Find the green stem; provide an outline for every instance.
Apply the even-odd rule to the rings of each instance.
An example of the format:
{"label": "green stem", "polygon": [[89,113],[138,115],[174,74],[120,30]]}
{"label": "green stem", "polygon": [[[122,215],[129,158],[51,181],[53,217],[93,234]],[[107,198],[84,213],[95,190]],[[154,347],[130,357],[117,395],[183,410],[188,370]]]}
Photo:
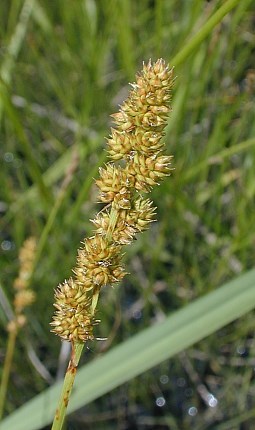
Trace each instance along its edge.
{"label": "green stem", "polygon": [[235,6],[237,6],[240,0],[227,0],[208,20],[205,24],[190,40],[184,47],[183,49],[179,51],[171,61],[172,65],[176,66],[182,63],[201,43],[211,32],[216,25],[223,19],[225,15],[231,11]]}
{"label": "green stem", "polygon": [[9,332],[7,348],[4,364],[0,389],[0,419],[1,421],[4,409],[4,408],[9,378],[12,362],[17,334],[17,330],[16,329],[10,332]]}
{"label": "green stem", "polygon": [[[32,13],[34,6],[35,0],[25,0],[19,17],[19,21],[11,38],[9,46],[6,49],[6,55],[0,70],[0,75],[3,82],[8,85],[11,83],[12,73],[16,60],[21,49],[28,29],[30,17]],[[1,97],[0,102],[0,121],[1,123],[4,105]]]}
{"label": "green stem", "polygon": [[108,229],[106,236],[106,240],[110,243],[112,239],[112,235],[113,233],[118,219],[119,213],[116,209],[112,207],[110,213],[109,217],[110,219]]}
{"label": "green stem", "polygon": [[41,257],[42,252],[46,243],[50,232],[55,221],[57,215],[65,196],[65,192],[61,191],[54,204],[51,210],[47,221],[45,226],[44,227],[37,246],[35,259],[34,262],[33,269],[35,269]]}
{"label": "green stem", "polygon": [[72,343],[72,351],[71,356],[64,380],[61,394],[59,400],[51,430],[61,430],[63,425],[66,413],[67,408],[69,401],[75,378],[79,361],[81,356],[82,351],[84,347],[84,343]]}

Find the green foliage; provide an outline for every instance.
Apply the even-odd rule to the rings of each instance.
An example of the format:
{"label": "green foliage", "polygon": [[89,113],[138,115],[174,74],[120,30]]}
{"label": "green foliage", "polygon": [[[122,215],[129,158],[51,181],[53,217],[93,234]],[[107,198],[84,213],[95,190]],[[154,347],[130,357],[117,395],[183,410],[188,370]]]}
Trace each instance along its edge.
{"label": "green foliage", "polygon": [[[255,221],[254,200],[255,188],[254,159],[255,155],[254,120],[254,46],[252,0],[234,1],[176,1],[86,0],[66,1],[17,0],[12,2],[0,2],[1,63],[0,74],[1,167],[0,174],[1,246],[0,250],[1,286],[10,305],[13,297],[12,285],[17,273],[17,256],[24,239],[32,235],[38,238],[39,244],[36,268],[32,283],[38,299],[28,314],[29,325],[18,341],[6,409],[8,415],[43,390],[55,377],[58,366],[59,341],[48,330],[53,311],[53,289],[69,275],[74,263],[76,250],[81,239],[91,233],[90,219],[96,211],[97,192],[93,184],[99,167],[105,162],[104,138],[110,131],[109,116],[124,99],[128,91],[127,82],[132,81],[143,60],[163,58],[176,67],[177,76],[171,116],[166,137],[169,154],[173,154],[175,171],[154,193],[153,198],[158,208],[158,222],[125,253],[129,275],[119,287],[103,291],[100,303],[98,337],[108,337],[108,341],[89,344],[91,351],[83,356],[84,363],[95,359],[101,351],[110,348],[114,354],[114,347],[127,339],[135,342],[136,334],[198,297],[206,294],[254,266]],[[177,356],[157,366],[89,405],[79,414],[70,416],[73,428],[115,428],[150,428],[239,429],[242,422],[246,421],[247,429],[252,428],[253,392],[254,314],[250,313]],[[0,359],[2,363],[5,349],[6,307],[1,297],[1,328]],[[217,407],[212,407],[204,392],[213,394],[218,401]],[[63,191],[63,183],[69,169],[73,168],[70,181]],[[43,371],[32,357],[31,348],[43,366]],[[167,404],[161,407],[155,402],[162,397]],[[250,289],[250,309],[255,295]],[[181,347],[187,347],[202,337]]]}

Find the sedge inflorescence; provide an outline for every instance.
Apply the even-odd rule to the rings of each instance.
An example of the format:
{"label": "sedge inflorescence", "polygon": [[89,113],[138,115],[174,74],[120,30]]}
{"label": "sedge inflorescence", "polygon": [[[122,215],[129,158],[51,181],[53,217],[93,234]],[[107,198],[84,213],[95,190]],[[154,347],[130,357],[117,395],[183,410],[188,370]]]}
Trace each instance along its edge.
{"label": "sedge inflorescence", "polygon": [[36,246],[36,241],[34,237],[31,237],[24,241],[23,245],[20,250],[19,254],[19,258],[20,268],[18,277],[14,281],[14,285],[15,294],[13,302],[14,310],[14,318],[8,323],[7,330],[10,332],[17,332],[26,322],[26,318],[24,314],[24,310],[32,304],[35,300],[35,293],[29,288],[29,284],[34,265]]}
{"label": "sedge inflorescence", "polygon": [[58,286],[55,292],[55,305],[56,310],[51,323],[53,332],[65,340],[76,342],[84,342],[94,338],[93,327],[99,322],[95,317],[96,306],[99,293],[103,286],[118,283],[126,274],[125,270],[122,265],[122,247],[132,242],[137,233],[144,231],[155,218],[155,209],[151,200],[144,197],[144,193],[149,193],[154,186],[158,184],[163,177],[170,174],[172,157],[163,154],[164,143],[162,139],[170,110],[171,90],[174,82],[173,71],[161,59],[153,63],[144,64],[142,72],[138,74],[127,99],[120,107],[119,112],[112,115],[115,125],[111,130],[111,136],[107,139],[109,162],[99,172],[100,176],[96,183],[99,189],[99,200],[106,205],[92,221],[95,231],[93,236],[85,239],[78,253],[76,265],[73,271],[73,276]]}

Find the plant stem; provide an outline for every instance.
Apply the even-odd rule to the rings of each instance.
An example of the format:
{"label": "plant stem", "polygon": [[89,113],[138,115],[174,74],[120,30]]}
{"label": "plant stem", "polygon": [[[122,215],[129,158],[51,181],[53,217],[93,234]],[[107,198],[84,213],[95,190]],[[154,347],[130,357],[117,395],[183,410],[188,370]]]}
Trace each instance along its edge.
{"label": "plant stem", "polygon": [[190,40],[184,47],[184,48],[177,53],[173,59],[172,57],[171,64],[176,66],[182,63],[202,42],[212,31],[215,26],[222,21],[225,15],[231,11],[234,7],[238,5],[239,0],[227,0],[208,20],[203,26]]}
{"label": "plant stem", "polygon": [[106,240],[110,243],[112,239],[112,235],[116,225],[118,219],[119,213],[115,208],[111,208],[109,219],[109,225],[108,230],[106,236]]}
{"label": "plant stem", "polygon": [[62,390],[52,426],[52,430],[61,430],[62,428],[66,413],[67,408],[69,401],[75,378],[79,361],[81,356],[82,351],[84,347],[84,343],[72,343],[72,351],[71,356],[63,384]]}
{"label": "plant stem", "polygon": [[4,364],[1,383],[0,390],[0,419],[1,421],[4,409],[6,395],[8,384],[11,366],[14,352],[15,343],[17,335],[17,331],[16,329],[14,330],[9,332],[7,348]]}

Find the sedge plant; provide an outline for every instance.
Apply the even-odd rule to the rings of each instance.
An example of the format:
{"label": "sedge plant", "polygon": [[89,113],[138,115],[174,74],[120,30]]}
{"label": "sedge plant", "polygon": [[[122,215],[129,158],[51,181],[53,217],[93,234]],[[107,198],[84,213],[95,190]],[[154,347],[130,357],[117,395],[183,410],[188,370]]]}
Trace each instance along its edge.
{"label": "sedge plant", "polygon": [[23,311],[35,301],[35,294],[29,287],[31,277],[33,270],[35,257],[36,241],[34,237],[29,237],[23,244],[20,250],[19,255],[20,268],[18,276],[15,280],[13,285],[15,292],[13,303],[13,308],[14,310],[13,317],[9,322],[7,326],[8,335],[7,348],[4,363],[0,388],[0,420],[1,420],[4,410],[6,396],[9,378],[15,347],[17,335],[22,328],[26,323],[26,317]]}
{"label": "sedge plant", "polygon": [[123,253],[123,246],[130,244],[137,234],[147,229],[150,223],[155,220],[156,209],[152,201],[145,196],[165,177],[170,174],[172,156],[165,155],[163,138],[168,116],[170,111],[171,91],[174,81],[173,70],[160,58],[154,64],[150,61],[144,65],[141,73],[136,76],[136,82],[131,84],[132,88],[128,97],[120,107],[119,112],[112,115],[115,126],[111,130],[111,134],[107,141],[109,161],[99,171],[100,177],[96,181],[99,191],[99,201],[105,205],[92,221],[95,229],[93,237],[85,238],[78,252],[76,263],[71,277],[58,286],[55,292],[55,312],[51,323],[53,332],[63,340],[71,342],[72,350],[52,428],[54,430],[61,429],[63,424],[78,364],[85,342],[89,341],[94,339],[94,327],[101,322],[96,317],[96,310],[100,292],[103,287],[119,283],[126,274],[122,261]]}

